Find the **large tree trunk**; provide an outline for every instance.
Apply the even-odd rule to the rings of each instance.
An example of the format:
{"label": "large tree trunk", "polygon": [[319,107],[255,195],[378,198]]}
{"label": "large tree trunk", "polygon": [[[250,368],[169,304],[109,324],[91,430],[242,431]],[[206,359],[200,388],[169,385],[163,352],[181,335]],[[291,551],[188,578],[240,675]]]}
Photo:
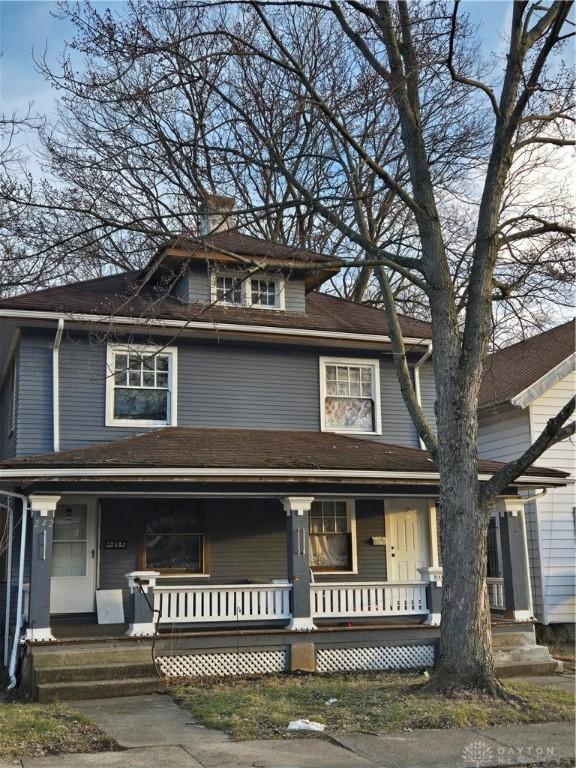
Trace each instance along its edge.
{"label": "large tree trunk", "polygon": [[462,690],[484,691],[493,695],[506,695],[496,677],[491,649],[491,620],[486,588],[487,546],[487,534],[490,512],[488,506],[480,502],[477,454],[477,438],[476,391],[480,377],[479,372],[474,382],[460,382],[454,368],[437,365],[439,378],[438,399],[438,464],[441,478],[440,487],[440,538],[443,572],[442,626],[439,659],[435,673],[428,688],[446,693]]}

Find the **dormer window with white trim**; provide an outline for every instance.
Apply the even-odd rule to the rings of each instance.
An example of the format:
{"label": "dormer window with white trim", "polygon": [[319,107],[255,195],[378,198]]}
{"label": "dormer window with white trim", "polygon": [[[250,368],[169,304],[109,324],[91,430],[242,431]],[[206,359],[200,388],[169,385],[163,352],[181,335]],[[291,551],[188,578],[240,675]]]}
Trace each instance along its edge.
{"label": "dormer window with white trim", "polygon": [[346,433],[381,434],[381,419],[379,361],[373,360],[334,358],[321,357],[320,362],[321,425],[322,431]]}
{"label": "dormer window with white trim", "polygon": [[247,308],[256,308],[272,310],[280,310],[285,308],[285,279],[280,276],[272,276],[264,273],[254,277],[229,271],[227,272],[211,272],[211,302],[226,306],[243,306]]}
{"label": "dormer window with white trim", "polygon": [[106,408],[106,426],[152,427],[176,425],[176,413],[177,351],[175,347],[161,348],[137,346],[111,345],[107,349]]}

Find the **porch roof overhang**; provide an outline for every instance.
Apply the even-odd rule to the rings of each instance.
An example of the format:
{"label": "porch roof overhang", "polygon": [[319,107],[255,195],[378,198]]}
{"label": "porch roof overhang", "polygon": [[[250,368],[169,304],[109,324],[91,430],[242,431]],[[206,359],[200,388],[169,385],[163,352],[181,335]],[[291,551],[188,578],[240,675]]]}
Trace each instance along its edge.
{"label": "porch roof overhang", "polygon": [[[54,453],[39,454],[0,462],[0,485],[17,484],[21,487],[36,482],[135,482],[148,484],[152,482],[237,483],[336,483],[436,485],[440,476],[427,451],[326,432],[172,427],[156,430],[113,442]],[[515,487],[544,487],[567,484],[567,473],[540,467],[532,467],[514,482]],[[482,459],[479,463],[479,480],[487,480],[503,464]]]}

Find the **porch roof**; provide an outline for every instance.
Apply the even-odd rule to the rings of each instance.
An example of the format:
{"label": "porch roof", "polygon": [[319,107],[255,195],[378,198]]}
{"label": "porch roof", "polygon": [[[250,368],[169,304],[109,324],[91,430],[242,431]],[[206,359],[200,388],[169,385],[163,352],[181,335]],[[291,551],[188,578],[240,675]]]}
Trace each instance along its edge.
{"label": "porch roof", "polygon": [[[438,473],[428,453],[418,449],[325,432],[172,427],[159,429],[113,442],[54,453],[38,454],[0,462],[0,479],[10,480],[40,478],[133,478],[142,475],[144,479],[176,477],[189,479],[250,478],[276,479],[281,478],[365,479],[421,482],[438,480]],[[565,485],[566,472],[533,466],[515,484]],[[486,479],[501,466],[500,462],[483,460],[479,462],[481,479]]]}

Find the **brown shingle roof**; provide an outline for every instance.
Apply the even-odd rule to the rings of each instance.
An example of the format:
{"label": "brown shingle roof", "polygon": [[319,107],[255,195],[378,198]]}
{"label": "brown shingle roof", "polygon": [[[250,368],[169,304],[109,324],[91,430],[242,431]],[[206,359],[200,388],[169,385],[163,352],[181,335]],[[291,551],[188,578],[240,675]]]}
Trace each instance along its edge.
{"label": "brown shingle roof", "polygon": [[530,386],[576,351],[576,320],[571,321],[496,352],[488,357],[485,364],[483,380],[480,391],[479,402],[481,408],[491,407],[510,400]]}
{"label": "brown shingle roof", "polygon": [[[151,284],[141,285],[142,272],[127,272],[116,275],[33,292],[1,300],[0,308],[72,313],[82,313],[172,320],[257,325],[289,329],[293,328],[346,333],[388,335],[388,326],[384,311],[314,291],[307,294],[306,312],[294,312],[215,306],[209,309],[199,303],[185,304],[175,297],[166,294],[165,290]],[[400,321],[404,336],[422,339],[430,339],[431,331],[429,323],[401,315]]]}
{"label": "brown shingle roof", "polygon": [[[435,468],[427,452],[417,449],[323,432],[172,427],[157,430],[109,443],[71,450],[30,456],[0,462],[0,468],[48,468],[53,469],[73,467],[85,468],[101,468],[104,476],[107,468],[175,468],[188,469],[211,468],[234,469],[332,470],[389,471],[401,473],[434,472]],[[565,478],[565,473],[538,467],[530,469],[524,474]],[[502,465],[498,462],[480,461],[480,469],[484,472],[492,472]]]}

